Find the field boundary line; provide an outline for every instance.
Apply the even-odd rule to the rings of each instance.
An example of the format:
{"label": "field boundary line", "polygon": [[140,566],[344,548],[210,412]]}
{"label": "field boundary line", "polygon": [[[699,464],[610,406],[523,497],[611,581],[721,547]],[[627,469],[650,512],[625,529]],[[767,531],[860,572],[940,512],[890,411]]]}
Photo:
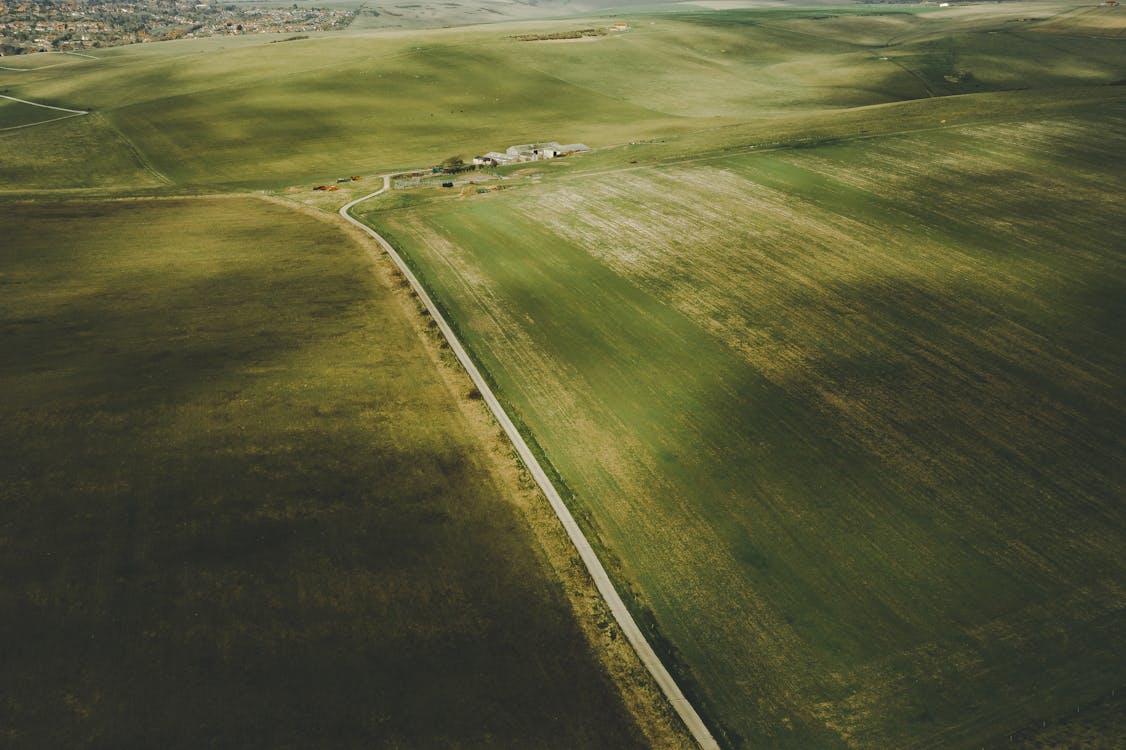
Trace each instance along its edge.
{"label": "field boundary line", "polygon": [[918,81],[921,85],[929,98],[935,98],[936,94],[932,86],[921,73],[914,70],[898,60],[892,57],[888,57],[887,60],[907,73]]}
{"label": "field boundary line", "polygon": [[174,181],[153,165],[139,148],[111,121],[99,114],[94,116],[105,124],[108,129],[117,137],[130,152],[141,167],[148,172],[160,183],[171,185]]}
{"label": "field boundary line", "polygon": [[390,190],[393,174],[383,175],[383,188],[351,201],[339,209],[339,215],[374,239],[384,250],[403,274],[427,309],[454,353],[539,486],[578,552],[595,585],[630,644],[698,745],[704,750],[719,750],[718,743],[655,652],[619,595],[597,555],[546,473],[444,317],[425,289],[393,246],[375,230],[351,216],[350,209],[360,203]]}
{"label": "field boundary line", "polygon": [[[1027,117],[1014,117],[957,122],[944,125],[929,126],[882,132],[834,136],[827,136],[823,139],[809,138],[778,142],[767,142],[728,147],[718,151],[704,152],[700,155],[671,157],[649,163],[614,167],[584,172],[580,171],[555,175],[552,181],[570,181],[592,177],[596,177],[713,161],[734,157],[790,151],[823,141],[826,146],[838,145],[876,139],[889,138],[964,128],[979,127],[1029,121]],[[607,148],[617,148],[626,144],[616,144]],[[933,97],[937,100],[951,97]],[[1044,118],[1050,116],[1045,113]]]}
{"label": "field boundary line", "polygon": [[84,115],[89,113],[76,113],[72,114],[67,114],[62,116],[36,122],[2,128],[0,128],[0,132],[4,132],[22,129],[51,123]]}
{"label": "field boundary line", "polygon": [[90,112],[85,110],[77,110],[29,101],[6,95],[0,94],[0,98],[37,107],[69,113],[58,117],[26,124],[0,128],[0,132],[5,132],[32,127],[71,118],[90,114]]}
{"label": "field boundary line", "polygon": [[[17,68],[0,65],[0,70],[16,72],[30,72],[66,65],[65,61],[31,68]],[[74,52],[41,52],[35,54],[46,54],[69,55],[96,60],[101,59],[95,56]],[[6,56],[0,56],[1,59]]]}
{"label": "field boundary line", "polygon": [[50,105],[29,101],[6,95],[0,94],[0,98],[37,107],[61,111],[76,114],[89,114],[89,110],[78,110]]}

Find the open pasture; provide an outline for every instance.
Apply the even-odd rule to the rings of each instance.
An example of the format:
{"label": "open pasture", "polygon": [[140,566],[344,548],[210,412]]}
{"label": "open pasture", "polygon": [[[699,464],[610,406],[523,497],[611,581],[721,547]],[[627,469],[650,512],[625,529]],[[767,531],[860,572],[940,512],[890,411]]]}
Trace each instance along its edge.
{"label": "open pasture", "polygon": [[[780,71],[777,90],[781,100],[798,95],[786,107],[813,93],[822,104],[835,103],[840,91],[895,94],[902,85],[887,88],[893,77],[864,62],[895,66],[914,77],[922,92],[896,98],[908,98],[1030,88],[1037,89],[1080,83],[1112,83],[1124,73],[1120,46],[1112,38],[1117,31],[1118,15],[1102,14],[1090,17],[1088,30],[1099,29],[1096,39],[1090,34],[1053,38],[1035,32],[1043,28],[1065,28],[1089,9],[1069,3],[1042,2],[1038,3],[971,4],[942,9],[923,6],[893,6],[888,9],[859,6],[818,9],[742,11],[677,17],[724,34],[750,36],[770,33],[779,40],[785,56],[753,78],[760,80]],[[820,77],[839,75],[832,65],[807,53],[835,45],[842,62],[845,48],[853,51],[854,68],[848,76],[827,80],[826,90],[813,90]],[[755,27],[750,35],[741,26]]]}
{"label": "open pasture", "polygon": [[459,402],[466,392],[441,375],[387,275],[351,239],[327,223],[258,199],[223,199],[3,204],[0,214],[0,454],[0,664],[0,743],[8,747],[559,747],[641,747],[644,742],[605,669],[595,657],[525,514],[519,481],[507,456],[492,453]]}
{"label": "open pasture", "polygon": [[61,189],[96,189],[119,190],[126,188],[132,191],[156,188],[168,183],[167,177],[155,172],[133,145],[100,114],[94,113],[0,133],[0,193],[26,194],[45,185]]}
{"label": "open pasture", "polygon": [[647,612],[691,690],[732,747],[969,748],[995,744],[1093,705],[1122,705],[1126,620],[1124,428],[1122,323],[1126,281],[1120,163],[1126,109],[1112,102],[1053,116],[654,166],[550,176],[498,193],[453,197],[432,189],[369,208],[368,219],[412,259],[555,468],[638,608]]}
{"label": "open pasture", "polygon": [[[436,163],[453,154],[467,156],[521,142],[550,139],[602,147],[792,117],[819,118],[857,108],[960,93],[1102,85],[1126,78],[1117,41],[1017,32],[1008,5],[943,9],[941,14],[897,6],[891,11],[835,4],[827,9],[637,12],[629,31],[609,34],[587,45],[520,42],[513,36],[609,25],[608,17],[516,22],[448,29],[353,32],[271,44],[269,37],[192,40],[100,50],[98,63],[20,73],[0,71],[0,84],[14,96],[95,111],[112,130],[104,135],[107,149],[128,148],[155,173],[178,185],[277,189],[345,174],[369,174]],[[49,156],[60,141],[54,133],[37,131],[29,150],[42,155],[43,174],[25,185],[66,188]],[[1033,5],[1048,20],[1075,6],[1051,2]],[[110,180],[95,161],[80,175],[93,182]]]}
{"label": "open pasture", "polygon": [[[0,191],[208,192],[267,188],[330,212],[382,173],[535,140],[581,141],[598,149],[582,157],[498,170],[508,189],[487,194],[430,187],[392,193],[360,208],[411,259],[540,451],[644,626],[729,748],[977,748],[1026,739],[1035,728],[1109,739],[1121,724],[1126,624],[1123,308],[1123,137],[1125,68],[1118,11],[1059,2],[921,6],[737,7],[722,1],[614,15],[408,31],[374,27],[431,22],[415,7],[396,21],[367,14],[347,33],[191,40],[99,50],[97,60],[0,73],[0,92],[93,114],[0,133]],[[245,198],[0,205],[0,382],[3,386],[0,557],[8,584],[0,601],[2,743],[196,746],[223,740],[301,745],[633,747],[644,742],[571,612],[500,471],[369,264],[348,240],[310,218]],[[522,42],[513,37],[603,26],[621,19],[633,28],[581,44]],[[309,189],[349,174],[366,178],[332,194]],[[442,11],[455,19],[489,4],[468,2]],[[0,128],[32,114],[0,108]]]}
{"label": "open pasture", "polygon": [[608,96],[692,120],[702,126],[720,124],[715,120],[815,108],[857,106],[926,96],[920,84],[906,71],[880,63],[865,46],[833,39],[801,35],[770,25],[762,13],[703,13],[638,19],[636,28],[583,45],[514,43],[503,52],[521,67],[536,70]]}
{"label": "open pasture", "polygon": [[616,142],[669,125],[674,118],[573,86],[531,70],[508,76],[505,59],[491,48],[505,35],[502,31],[430,32],[419,37],[389,34],[310,39],[273,45],[240,43],[221,49],[216,42],[160,45],[159,53],[128,49],[105,57],[95,71],[53,78],[48,70],[19,80],[21,98],[34,94],[96,110],[147,160],[178,184],[282,186],[344,174],[362,174],[434,163],[455,153],[466,155],[535,138]]}
{"label": "open pasture", "polygon": [[1033,30],[1040,33],[1050,33],[1071,36],[1081,36],[1087,38],[1108,38],[1121,40],[1126,34],[1126,10],[1119,6],[1110,7],[1103,5],[1092,7],[1088,6],[1075,9],[1068,13],[1058,15],[1036,24]]}

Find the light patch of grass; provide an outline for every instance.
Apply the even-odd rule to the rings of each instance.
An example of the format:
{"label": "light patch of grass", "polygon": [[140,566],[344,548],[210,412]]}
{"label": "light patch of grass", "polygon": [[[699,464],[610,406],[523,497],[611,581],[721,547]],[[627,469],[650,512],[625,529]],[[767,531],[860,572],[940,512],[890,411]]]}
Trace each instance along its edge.
{"label": "light patch of grass", "polygon": [[1074,9],[1070,12],[1055,16],[1034,26],[1033,32],[1080,36],[1087,38],[1096,37],[1121,39],[1126,32],[1126,14],[1121,7],[1094,6]]}

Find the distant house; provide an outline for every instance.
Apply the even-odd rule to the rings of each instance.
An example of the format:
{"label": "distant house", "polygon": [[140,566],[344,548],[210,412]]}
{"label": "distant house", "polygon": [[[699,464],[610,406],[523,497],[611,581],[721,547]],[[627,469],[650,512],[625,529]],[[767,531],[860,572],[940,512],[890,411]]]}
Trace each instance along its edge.
{"label": "distant house", "polygon": [[483,158],[489,159],[495,162],[498,166],[502,166],[506,164],[511,163],[512,159],[507,153],[497,152],[487,152]]}
{"label": "distant house", "polygon": [[540,159],[547,159],[554,158],[562,153],[560,149],[560,145],[556,142],[548,142],[541,144],[534,144],[533,152],[537,154]]}
{"label": "distant house", "polygon": [[505,154],[509,163],[517,163],[554,158],[563,154],[560,145],[556,142],[547,142],[543,143],[523,144],[507,147]]}
{"label": "distant house", "polygon": [[590,148],[582,144],[561,145],[557,142],[552,141],[543,143],[521,144],[508,147],[504,152],[492,151],[476,156],[472,160],[472,167],[485,167],[502,166],[551,159],[577,153],[590,151]]}

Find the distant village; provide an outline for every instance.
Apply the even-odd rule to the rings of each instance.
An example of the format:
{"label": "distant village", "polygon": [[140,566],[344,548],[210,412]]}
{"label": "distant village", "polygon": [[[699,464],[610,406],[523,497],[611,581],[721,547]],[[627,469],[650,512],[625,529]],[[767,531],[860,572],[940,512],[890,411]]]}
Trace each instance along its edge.
{"label": "distant village", "polygon": [[0,0],[0,56],[52,51],[73,51],[135,43],[175,39],[273,32],[295,33],[345,28],[355,19],[356,10],[279,6],[264,8],[203,0]]}

